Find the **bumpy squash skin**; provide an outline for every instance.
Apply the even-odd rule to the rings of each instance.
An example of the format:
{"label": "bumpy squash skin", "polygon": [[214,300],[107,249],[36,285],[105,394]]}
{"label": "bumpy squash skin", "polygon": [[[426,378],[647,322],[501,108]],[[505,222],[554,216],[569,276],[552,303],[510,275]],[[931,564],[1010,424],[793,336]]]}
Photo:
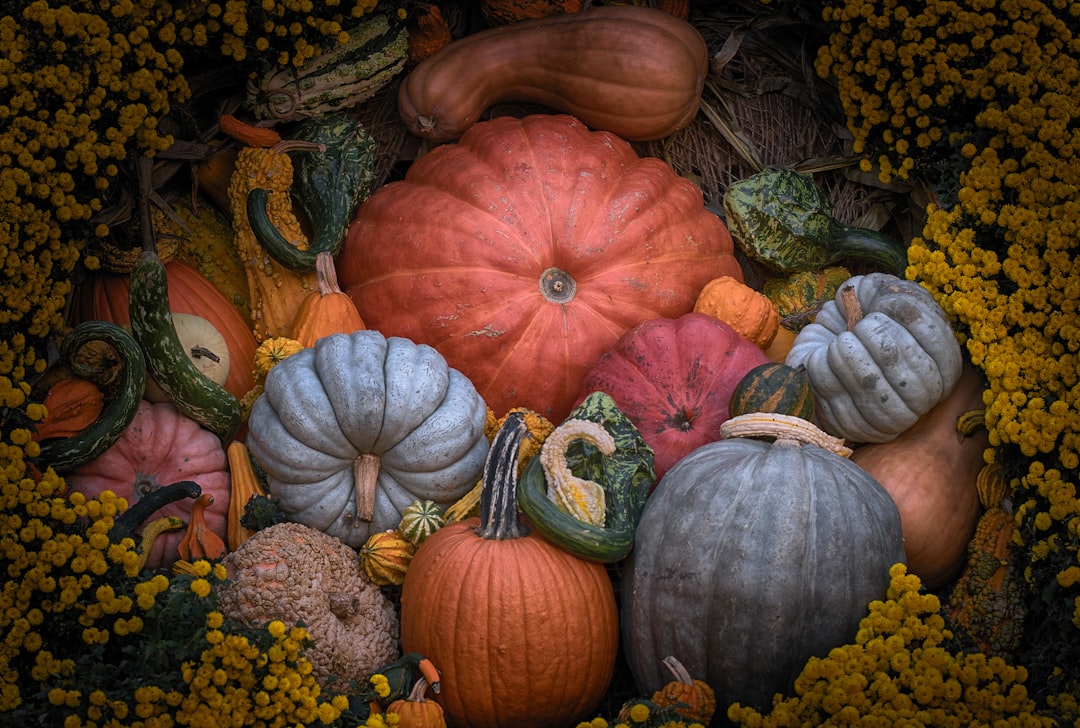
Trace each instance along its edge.
{"label": "bumpy squash skin", "polygon": [[639,158],[630,145],[609,133],[589,131],[581,122],[566,115],[532,115],[520,120],[503,116],[474,126],[457,144],[439,146],[412,164],[404,180],[383,185],[359,207],[336,267],[343,288],[352,295],[368,328],[432,345],[471,380],[496,413],[523,406],[559,423],[572,408],[587,368],[628,329],[654,316],[678,316],[691,310],[701,286],[719,275],[743,276],[723,221],[706,209],[700,191],[657,158]]}
{"label": "bumpy squash skin", "polygon": [[694,26],[661,11],[643,7],[611,6],[517,22],[465,36],[421,62],[402,82],[398,98],[400,116],[412,133],[438,143],[456,139],[496,103],[533,102],[577,117],[591,128],[610,131],[630,141],[645,141],[663,138],[688,125],[698,111],[708,67],[708,47]]}
{"label": "bumpy squash skin", "polygon": [[988,433],[982,428],[962,438],[956,430],[957,418],[965,412],[983,407],[984,380],[975,368],[968,365],[963,371],[954,391],[897,438],[888,443],[868,444],[856,449],[850,459],[872,475],[892,496],[900,512],[909,573],[918,575],[927,589],[938,589],[959,575],[965,563],[968,544],[974,532],[982,510],[976,486],[979,471],[985,463],[983,455],[989,444]]}

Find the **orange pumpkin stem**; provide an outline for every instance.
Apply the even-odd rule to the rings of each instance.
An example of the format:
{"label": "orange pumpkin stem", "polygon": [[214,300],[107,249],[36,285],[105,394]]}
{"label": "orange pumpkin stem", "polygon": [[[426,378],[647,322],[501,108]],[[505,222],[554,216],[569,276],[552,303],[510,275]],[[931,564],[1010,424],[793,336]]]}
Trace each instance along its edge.
{"label": "orange pumpkin stem", "polygon": [[859,303],[854,285],[848,283],[841,288],[840,295],[845,307],[845,317],[847,329],[850,331],[854,329],[855,325],[862,320],[864,314]]}
{"label": "orange pumpkin stem", "polygon": [[365,523],[369,523],[373,520],[375,503],[377,481],[381,466],[380,457],[370,453],[363,453],[354,462],[354,483],[357,505],[357,519]]}
{"label": "orange pumpkin stem", "polygon": [[181,559],[188,561],[206,558],[211,559],[218,559],[224,556],[226,552],[226,547],[223,539],[215,532],[207,526],[205,519],[205,510],[214,503],[214,498],[211,494],[203,493],[197,498],[192,507],[191,518],[183,538],[177,548],[178,554]]}

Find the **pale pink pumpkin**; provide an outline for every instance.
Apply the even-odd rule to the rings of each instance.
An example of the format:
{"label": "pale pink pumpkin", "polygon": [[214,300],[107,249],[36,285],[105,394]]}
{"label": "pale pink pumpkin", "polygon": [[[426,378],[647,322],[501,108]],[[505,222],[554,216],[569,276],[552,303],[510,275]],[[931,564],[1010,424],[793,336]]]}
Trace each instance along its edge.
{"label": "pale pink pumpkin", "polygon": [[[203,512],[207,526],[224,539],[227,534],[227,520],[231,483],[226,452],[218,437],[178,411],[172,404],[142,401],[130,424],[118,440],[103,453],[66,476],[69,490],[94,498],[107,489],[126,499],[130,507],[145,494],[179,481],[190,480],[199,484],[203,492],[214,496],[214,503]],[[183,535],[183,529],[159,535],[154,541],[146,562],[146,568],[166,566],[177,560],[177,547]],[[164,516],[176,516],[188,523],[194,500],[183,499],[157,510],[148,520]]]}

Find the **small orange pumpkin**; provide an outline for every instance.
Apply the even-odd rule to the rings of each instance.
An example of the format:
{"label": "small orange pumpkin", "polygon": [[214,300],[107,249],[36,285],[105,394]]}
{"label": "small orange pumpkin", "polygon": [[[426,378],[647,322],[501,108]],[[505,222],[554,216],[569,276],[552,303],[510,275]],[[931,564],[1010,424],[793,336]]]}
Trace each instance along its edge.
{"label": "small orange pumpkin", "polygon": [[62,378],[49,388],[43,403],[46,409],[46,417],[34,427],[33,439],[38,442],[48,439],[70,437],[80,432],[98,419],[104,407],[104,396],[100,389],[93,383],[87,380],[75,378]]}
{"label": "small orange pumpkin", "polygon": [[447,724],[443,709],[437,702],[426,700],[424,696],[428,686],[427,680],[423,677],[419,677],[407,697],[393,702],[387,708],[387,714],[397,714],[399,728],[446,728]]}
{"label": "small orange pumpkin", "polygon": [[707,683],[698,679],[693,679],[683,664],[675,656],[668,656],[662,662],[675,678],[653,694],[652,699],[659,706],[672,708],[689,721],[695,721],[708,726],[716,709],[716,697],[713,688]]}
{"label": "small orange pumpkin", "polygon": [[293,319],[291,338],[299,342],[304,347],[312,347],[319,338],[336,333],[350,334],[358,330],[364,330],[366,326],[352,298],[340,289],[332,253],[323,251],[317,254],[315,265],[317,290],[310,293],[302,302]]}
{"label": "small orange pumpkin", "polygon": [[708,315],[725,322],[744,338],[752,342],[764,350],[768,349],[776,336],[780,325],[780,318],[776,305],[764,295],[745,283],[730,276],[721,276],[707,283],[700,292],[693,311]]}

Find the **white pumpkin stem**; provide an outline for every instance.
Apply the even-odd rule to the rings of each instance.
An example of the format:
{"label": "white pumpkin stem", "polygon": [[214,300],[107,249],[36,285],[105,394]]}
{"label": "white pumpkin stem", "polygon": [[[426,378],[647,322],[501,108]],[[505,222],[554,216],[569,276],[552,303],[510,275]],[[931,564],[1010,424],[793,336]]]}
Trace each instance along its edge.
{"label": "white pumpkin stem", "polygon": [[862,320],[864,314],[861,308],[861,305],[857,297],[857,293],[854,285],[850,283],[846,283],[841,288],[840,295],[845,307],[845,313],[846,327],[848,331],[853,330],[858,322]]}
{"label": "white pumpkin stem", "polygon": [[[378,475],[381,468],[380,458],[374,454],[364,453],[356,458],[354,462],[354,486],[356,495],[357,511],[356,515],[359,522],[368,523],[373,522]],[[358,522],[353,526],[359,526]]]}
{"label": "white pumpkin stem", "polygon": [[677,681],[686,685],[693,685],[693,680],[689,672],[681,662],[675,656],[668,656],[661,661]]}
{"label": "white pumpkin stem", "polygon": [[548,497],[562,509],[579,520],[592,525],[603,526],[605,521],[606,499],[602,486],[593,481],[580,478],[573,474],[566,460],[566,449],[573,440],[582,440],[594,446],[607,457],[615,452],[615,442],[610,433],[600,424],[583,419],[571,419],[563,422],[545,439],[540,452],[541,463],[548,483]]}
{"label": "white pumpkin stem", "polygon": [[830,435],[809,421],[795,416],[776,413],[749,413],[731,418],[721,425],[721,434],[723,438],[746,437],[770,437],[776,440],[791,440],[823,448],[843,457],[849,457],[853,451],[844,444],[844,440]]}
{"label": "white pumpkin stem", "polygon": [[428,686],[427,680],[422,676],[418,677],[411,690],[407,698],[410,702],[426,702],[425,694]]}

